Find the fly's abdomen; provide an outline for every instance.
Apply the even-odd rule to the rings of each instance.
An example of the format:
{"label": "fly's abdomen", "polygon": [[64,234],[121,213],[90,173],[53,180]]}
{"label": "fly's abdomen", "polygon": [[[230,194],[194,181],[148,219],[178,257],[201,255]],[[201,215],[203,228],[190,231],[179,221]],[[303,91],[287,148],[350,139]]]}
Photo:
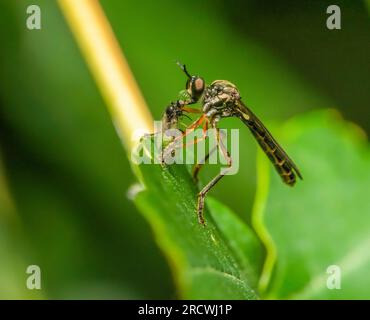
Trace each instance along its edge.
{"label": "fly's abdomen", "polygon": [[254,114],[248,109],[244,106],[243,112],[239,114],[240,119],[246,124],[256,139],[259,144],[270,160],[285,184],[292,186],[296,183],[296,175],[302,178],[299,171],[293,162],[278,143],[275,140],[270,133],[262,124]]}
{"label": "fly's abdomen", "polygon": [[290,163],[289,158],[287,158],[281,150],[279,145],[272,139],[270,137],[264,129],[258,126],[259,125],[255,123],[249,127],[252,133],[255,137],[257,141],[272,163],[280,176],[285,183],[292,186],[296,183],[296,176]]}
{"label": "fly's abdomen", "polygon": [[272,162],[276,170],[286,184],[293,186],[295,184],[296,180],[296,176],[291,165],[289,163],[287,159],[280,153],[279,149],[270,149],[269,145],[267,148],[268,149],[264,149],[263,144],[265,143],[260,143],[261,147],[262,147],[269,158]]}

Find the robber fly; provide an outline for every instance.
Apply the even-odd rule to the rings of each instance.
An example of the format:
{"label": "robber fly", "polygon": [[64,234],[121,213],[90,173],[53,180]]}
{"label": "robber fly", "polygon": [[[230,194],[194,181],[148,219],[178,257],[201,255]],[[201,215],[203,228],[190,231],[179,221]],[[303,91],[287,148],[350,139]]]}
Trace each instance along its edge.
{"label": "robber fly", "polygon": [[[202,125],[205,129],[209,127],[216,129],[216,140],[220,150],[227,160],[229,168],[231,166],[232,160],[220,137],[220,131],[217,125],[220,119],[228,117],[237,117],[248,127],[262,149],[271,161],[284,183],[292,186],[296,183],[297,176],[302,180],[302,175],[297,167],[263,124],[257,117],[242,101],[239,91],[235,85],[228,81],[224,80],[217,80],[206,86],[204,79],[196,75],[190,75],[187,70],[185,65],[177,63],[187,76],[186,89],[188,94],[188,98],[184,100],[179,100],[175,103],[173,103],[167,108],[163,118],[166,125],[171,126],[177,123],[178,119],[185,112],[201,113],[201,116],[192,124],[187,128],[189,132]],[[203,215],[204,203],[206,195],[216,184],[223,176],[225,173],[219,174],[210,181],[198,194],[197,211],[198,219],[201,224],[205,224]],[[197,181],[197,176],[201,167],[204,162],[196,164],[193,170],[193,176]],[[201,103],[202,110],[190,108],[187,106],[199,102]],[[165,152],[171,152],[171,145],[167,145]],[[210,156],[207,153],[205,160]]]}

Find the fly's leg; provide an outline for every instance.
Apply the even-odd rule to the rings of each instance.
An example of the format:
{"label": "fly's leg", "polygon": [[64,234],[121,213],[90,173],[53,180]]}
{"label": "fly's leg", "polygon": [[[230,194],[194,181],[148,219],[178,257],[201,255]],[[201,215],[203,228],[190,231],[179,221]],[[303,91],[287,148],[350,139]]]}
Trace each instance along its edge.
{"label": "fly's leg", "polygon": [[162,165],[164,165],[165,159],[174,151],[176,147],[176,143],[181,139],[188,135],[192,132],[203,123],[206,118],[204,114],[201,116],[195,121],[187,128],[186,132],[179,136],[174,139],[162,152]]}
{"label": "fly's leg", "polygon": [[[183,112],[197,114],[201,113],[203,112],[199,109],[188,107],[182,107],[181,110],[182,115],[186,116],[187,118],[191,120],[191,119],[188,115],[184,114],[183,113]],[[177,128],[181,131],[184,132],[184,130]],[[187,129],[189,128],[188,126]]]}
{"label": "fly's leg", "polygon": [[198,176],[201,169],[204,165],[207,160],[208,160],[210,156],[217,148],[217,146],[214,146],[205,156],[201,161],[201,162],[195,164],[192,171],[192,175],[195,182],[198,182]]}
{"label": "fly's leg", "polygon": [[[218,145],[216,143],[216,145],[212,147],[212,148],[205,156],[200,162],[195,164],[192,171],[192,175],[195,182],[198,182],[198,178],[199,172],[209,158],[212,153],[217,149]],[[203,137],[206,137],[206,132],[208,129],[208,122],[207,120],[203,128]]]}
{"label": "fly's leg", "polygon": [[232,160],[229,153],[220,138],[220,132],[219,128],[216,128],[216,138],[217,144],[227,161],[227,163],[228,169],[225,170],[223,174],[219,174],[215,177],[200,191],[198,195],[197,208],[197,214],[199,223],[205,226],[204,215],[203,216],[205,198],[207,194],[217,183],[224,176],[226,172],[232,165]]}
{"label": "fly's leg", "polygon": [[[171,148],[170,152],[174,152],[176,148],[187,148],[188,146],[195,145],[202,141],[203,141],[207,138],[208,120],[209,119],[205,119],[205,122],[203,128],[203,132],[202,137],[198,138],[199,137],[195,137],[195,141],[194,138],[192,141],[184,143],[180,145],[170,146],[169,144],[169,149]],[[185,132],[180,129],[179,130],[183,132],[183,135],[180,137],[182,138],[188,135],[193,131],[194,131],[194,128],[191,128],[193,129],[189,132]],[[164,160],[169,154],[169,151],[162,159]],[[202,162],[206,161],[208,158],[204,159],[206,160],[202,160]]]}
{"label": "fly's leg", "polygon": [[[201,161],[194,166],[192,172],[193,180],[194,178],[195,182],[198,182],[198,176],[201,169],[209,158],[212,153],[217,150],[218,144],[216,144],[207,154],[202,161]],[[220,136],[221,134],[220,141],[222,144],[222,139],[224,138],[223,133],[224,132],[220,131]],[[223,154],[228,154],[227,149],[225,153],[224,151]],[[224,149],[226,149],[225,147]],[[227,157],[226,158],[227,160]]]}
{"label": "fly's leg", "polygon": [[[186,147],[194,144],[194,145],[206,139],[207,138],[208,120],[209,119],[205,118],[202,133],[203,133],[201,138],[196,137],[195,142],[194,140],[184,144],[180,147]],[[188,135],[189,133],[185,134]]]}
{"label": "fly's leg", "polygon": [[184,111],[190,113],[202,113],[202,111],[198,109],[189,107],[183,107],[182,106],[181,111]]}

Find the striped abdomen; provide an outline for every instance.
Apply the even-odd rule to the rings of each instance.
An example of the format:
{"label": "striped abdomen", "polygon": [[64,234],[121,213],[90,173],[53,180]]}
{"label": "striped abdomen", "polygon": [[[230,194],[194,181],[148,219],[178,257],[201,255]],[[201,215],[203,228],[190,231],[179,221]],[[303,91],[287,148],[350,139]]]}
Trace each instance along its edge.
{"label": "striped abdomen", "polygon": [[263,150],[269,158],[273,164],[276,170],[284,182],[292,187],[296,181],[296,175],[301,179],[303,179],[297,167],[282,148],[276,141],[271,134],[258,118],[249,110],[246,106],[242,105],[242,108],[239,104],[239,117],[248,127],[252,133]]}

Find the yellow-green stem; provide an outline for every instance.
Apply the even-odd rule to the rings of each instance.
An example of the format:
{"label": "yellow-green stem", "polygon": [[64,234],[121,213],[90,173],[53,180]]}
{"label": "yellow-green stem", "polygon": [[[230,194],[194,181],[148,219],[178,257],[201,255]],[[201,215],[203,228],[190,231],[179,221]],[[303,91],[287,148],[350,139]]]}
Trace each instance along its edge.
{"label": "yellow-green stem", "polygon": [[129,66],[122,52],[109,23],[98,0],[59,0],[59,4],[85,59],[98,86],[109,110],[118,132],[129,152],[134,145],[133,135],[141,131],[147,133],[152,132],[152,117],[149,111],[142,95],[130,70]]}

